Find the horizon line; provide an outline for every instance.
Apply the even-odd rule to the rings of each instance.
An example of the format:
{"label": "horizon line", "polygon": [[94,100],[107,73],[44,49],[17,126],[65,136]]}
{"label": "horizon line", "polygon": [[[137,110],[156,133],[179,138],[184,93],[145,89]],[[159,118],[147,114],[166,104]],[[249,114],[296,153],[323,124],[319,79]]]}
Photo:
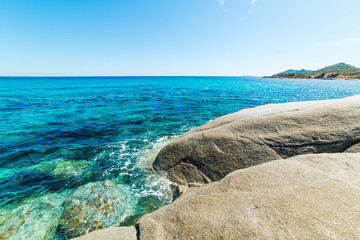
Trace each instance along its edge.
{"label": "horizon line", "polygon": [[41,76],[21,75],[11,75],[7,76],[0,76],[0,78],[18,78],[22,77],[27,78],[35,78],[48,77],[59,78],[63,77],[65,78],[70,77],[68,78],[73,78],[80,77],[78,78],[85,77],[83,78],[90,77],[94,77],[92,78],[101,77],[107,77],[111,78],[120,77],[263,77],[263,74],[262,76],[248,75],[117,75],[119,76],[113,75],[103,75],[105,76],[97,75],[59,75]]}

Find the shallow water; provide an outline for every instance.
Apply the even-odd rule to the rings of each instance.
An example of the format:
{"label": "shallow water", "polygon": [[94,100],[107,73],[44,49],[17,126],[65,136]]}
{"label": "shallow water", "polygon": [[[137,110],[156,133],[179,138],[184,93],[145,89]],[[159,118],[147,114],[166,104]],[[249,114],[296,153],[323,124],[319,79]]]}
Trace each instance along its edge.
{"label": "shallow water", "polygon": [[136,218],[169,203],[171,199],[170,182],[163,177],[148,170],[148,162],[160,148],[164,146],[169,139],[219,116],[246,108],[271,103],[308,100],[333,99],[360,94],[360,81],[293,80],[266,79],[251,77],[127,77],[93,78],[0,78],[0,183],[0,239],[63,239],[83,234],[90,230],[112,226],[133,224]]}

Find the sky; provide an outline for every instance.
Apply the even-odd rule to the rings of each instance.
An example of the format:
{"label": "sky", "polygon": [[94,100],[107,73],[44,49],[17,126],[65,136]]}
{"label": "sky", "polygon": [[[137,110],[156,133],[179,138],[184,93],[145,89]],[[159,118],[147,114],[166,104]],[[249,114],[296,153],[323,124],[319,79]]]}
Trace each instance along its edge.
{"label": "sky", "polygon": [[0,76],[186,76],[258,76],[269,75],[289,69],[299,69],[303,68],[313,70],[340,62],[345,62],[360,68],[360,0],[354,0],[122,0],[0,0]]}

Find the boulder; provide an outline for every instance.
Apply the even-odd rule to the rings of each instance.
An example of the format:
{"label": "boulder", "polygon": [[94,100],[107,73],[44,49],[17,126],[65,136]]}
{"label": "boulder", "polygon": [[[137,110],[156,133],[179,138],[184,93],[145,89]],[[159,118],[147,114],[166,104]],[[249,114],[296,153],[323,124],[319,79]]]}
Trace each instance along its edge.
{"label": "boulder", "polygon": [[209,183],[198,190],[181,197],[171,204],[144,216],[138,222],[139,240],[194,239],[261,239],[265,240],[284,239],[360,239],[360,153],[336,153],[334,154],[312,154],[298,156],[284,160],[277,160],[233,172],[218,182]]}
{"label": "boulder", "polygon": [[357,152],[360,147],[353,147],[360,143],[360,95],[343,99],[276,104],[272,104],[244,110],[218,118],[202,126],[189,131],[170,143],[160,151],[153,164],[154,169],[160,172],[166,172],[169,179],[183,185],[194,186],[219,180],[234,171],[278,159],[283,159],[302,154],[319,153],[329,153],[344,152],[349,149],[353,152]]}

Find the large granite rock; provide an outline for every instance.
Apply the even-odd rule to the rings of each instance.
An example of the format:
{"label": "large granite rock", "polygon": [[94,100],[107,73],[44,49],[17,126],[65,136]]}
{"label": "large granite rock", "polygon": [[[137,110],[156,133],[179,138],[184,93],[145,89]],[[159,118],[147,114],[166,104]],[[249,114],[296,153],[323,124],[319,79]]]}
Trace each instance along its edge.
{"label": "large granite rock", "polygon": [[302,102],[267,105],[244,110],[215,119],[207,124],[189,131],[163,148],[158,155],[153,164],[154,169],[161,172],[167,172],[169,179],[180,184],[192,186],[219,180],[235,170],[246,168],[273,160],[290,157],[301,154],[318,153],[330,153],[350,151],[355,153],[359,150],[360,136],[360,95],[343,99],[335,100]]}
{"label": "large granite rock", "polygon": [[138,225],[140,240],[185,239],[294,239],[360,239],[360,153],[339,153],[335,154],[313,154],[297,156],[286,160],[278,160],[234,172],[230,174],[218,182],[207,184],[196,191],[181,197],[171,204],[144,216],[139,220]]}

